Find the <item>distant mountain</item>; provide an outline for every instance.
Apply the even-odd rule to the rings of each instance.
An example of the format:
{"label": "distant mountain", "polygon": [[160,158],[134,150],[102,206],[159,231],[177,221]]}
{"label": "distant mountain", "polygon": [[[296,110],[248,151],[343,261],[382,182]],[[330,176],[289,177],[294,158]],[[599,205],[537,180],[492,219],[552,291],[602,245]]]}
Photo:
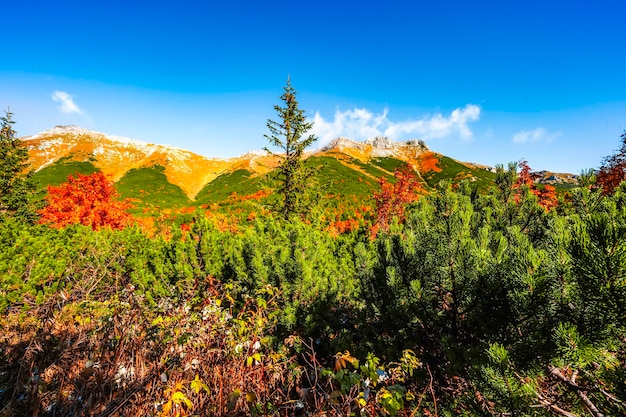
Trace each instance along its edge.
{"label": "distant mountain", "polygon": [[[208,158],[170,145],[159,145],[87,130],[76,126],[58,126],[35,135],[21,138],[29,150],[31,166],[36,172],[35,176],[42,185],[57,184],[65,181],[70,174],[101,171],[110,176],[123,196],[152,207],[163,207],[214,204],[235,195],[239,198],[271,187],[271,181],[266,175],[277,166],[278,158],[259,151],[252,151],[238,157],[226,159]],[[378,177],[391,179],[396,168],[410,162],[417,170],[427,188],[444,179],[456,181],[467,179],[486,186],[495,178],[490,168],[461,162],[433,152],[420,139],[397,143],[385,137],[376,137],[360,143],[347,138],[338,138],[322,148],[307,154],[308,163],[319,167],[319,177],[325,191],[333,195],[370,196],[378,186]]]}
{"label": "distant mountain", "polygon": [[75,126],[58,126],[54,128],[22,139],[28,147],[32,166],[36,172],[60,162],[89,162],[97,169],[110,176],[113,181],[118,181],[131,170],[159,166],[164,167],[166,176],[169,182],[181,188],[188,197],[193,199],[202,187],[225,172],[231,172],[237,169],[247,169],[257,174],[266,172],[274,168],[275,164],[271,158],[252,153],[236,158],[227,159],[207,158],[182,149],[167,145],[157,145],[122,137],[114,136],[88,130]]}

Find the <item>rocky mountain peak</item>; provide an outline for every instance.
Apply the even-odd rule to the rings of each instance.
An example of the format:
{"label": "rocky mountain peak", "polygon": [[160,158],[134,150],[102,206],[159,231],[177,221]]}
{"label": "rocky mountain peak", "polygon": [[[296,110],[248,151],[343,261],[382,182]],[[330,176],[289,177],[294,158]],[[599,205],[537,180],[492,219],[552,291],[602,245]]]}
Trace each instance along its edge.
{"label": "rocky mountain peak", "polygon": [[327,151],[332,149],[351,148],[360,149],[364,148],[364,144],[360,142],[355,141],[345,137],[338,137],[325,146],[320,149],[323,151]]}
{"label": "rocky mountain peak", "polygon": [[392,149],[394,146],[395,142],[388,138],[383,136],[377,136],[373,138],[369,138],[364,142],[368,145],[370,145],[374,148],[379,149]]}
{"label": "rocky mountain peak", "polygon": [[376,155],[382,153],[392,155],[399,149],[409,147],[421,151],[427,151],[428,147],[423,140],[414,139],[403,142],[396,142],[387,137],[381,136],[375,136],[377,137],[370,138],[363,142],[358,142],[348,138],[343,137],[339,137],[330,142],[329,144],[321,148],[322,151],[327,151],[333,149],[343,149],[347,148],[351,149],[364,150],[370,145]]}
{"label": "rocky mountain peak", "polygon": [[31,136],[24,137],[23,140],[27,140],[36,139],[41,137],[62,136],[70,134],[73,135],[87,135],[95,133],[88,130],[78,126],[74,125],[58,125],[53,128],[44,131]]}

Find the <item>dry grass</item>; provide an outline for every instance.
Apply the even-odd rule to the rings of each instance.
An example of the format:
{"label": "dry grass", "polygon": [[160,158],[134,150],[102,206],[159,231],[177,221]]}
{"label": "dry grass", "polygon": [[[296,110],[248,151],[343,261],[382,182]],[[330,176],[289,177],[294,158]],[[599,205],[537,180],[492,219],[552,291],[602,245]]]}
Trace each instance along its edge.
{"label": "dry grass", "polygon": [[70,294],[61,293],[55,298],[25,314],[13,310],[1,321],[0,416],[32,415],[134,416],[159,415],[235,415],[266,414],[270,411],[286,415],[293,402],[289,397],[299,382],[299,371],[292,353],[285,351],[273,352],[271,340],[266,333],[274,324],[267,315],[272,309],[260,306],[257,299],[250,297],[236,314],[231,307],[219,307],[228,297],[214,280],[196,284],[207,297],[194,306],[189,298],[173,305],[162,299],[159,313],[148,310],[129,284],[103,292],[95,299],[79,289]]}

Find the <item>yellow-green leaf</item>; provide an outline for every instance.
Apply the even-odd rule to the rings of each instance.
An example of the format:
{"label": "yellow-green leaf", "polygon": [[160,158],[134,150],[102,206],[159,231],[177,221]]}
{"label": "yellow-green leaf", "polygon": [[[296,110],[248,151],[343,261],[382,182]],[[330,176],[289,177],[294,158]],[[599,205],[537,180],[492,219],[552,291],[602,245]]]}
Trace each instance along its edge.
{"label": "yellow-green leaf", "polygon": [[193,381],[192,379],[190,386],[193,391],[197,394],[199,393],[201,389],[203,389],[208,393],[209,393],[209,389],[207,385],[200,380],[199,375],[196,375],[194,379]]}
{"label": "yellow-green leaf", "polygon": [[184,403],[187,407],[189,409],[193,408],[193,404],[182,391],[178,391],[173,394],[171,399],[174,403],[179,404]]}

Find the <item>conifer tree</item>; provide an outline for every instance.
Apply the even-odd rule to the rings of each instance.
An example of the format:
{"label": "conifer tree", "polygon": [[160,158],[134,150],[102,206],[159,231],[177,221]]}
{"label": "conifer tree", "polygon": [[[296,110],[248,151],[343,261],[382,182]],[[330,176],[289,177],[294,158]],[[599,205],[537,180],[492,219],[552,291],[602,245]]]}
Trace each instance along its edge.
{"label": "conifer tree", "polygon": [[13,217],[26,222],[33,222],[36,216],[30,200],[35,191],[35,185],[31,177],[31,173],[27,172],[29,155],[27,149],[17,137],[13,126],[12,113],[7,109],[4,116],[0,117],[0,220],[7,217]]}
{"label": "conifer tree", "polygon": [[306,134],[313,126],[313,122],[307,122],[303,110],[299,108],[295,90],[291,85],[289,78],[284,87],[284,92],[280,98],[284,102],[284,107],[275,104],[274,108],[278,114],[280,121],[268,120],[267,124],[270,134],[263,135],[269,140],[270,144],[283,150],[285,154],[275,154],[266,147],[266,152],[281,157],[281,162],[277,170],[277,177],[279,181],[278,193],[281,197],[277,210],[283,218],[287,219],[294,215],[303,215],[310,209],[311,201],[308,194],[314,172],[312,168],[306,166],[303,158],[305,149],[318,139],[314,135]]}

